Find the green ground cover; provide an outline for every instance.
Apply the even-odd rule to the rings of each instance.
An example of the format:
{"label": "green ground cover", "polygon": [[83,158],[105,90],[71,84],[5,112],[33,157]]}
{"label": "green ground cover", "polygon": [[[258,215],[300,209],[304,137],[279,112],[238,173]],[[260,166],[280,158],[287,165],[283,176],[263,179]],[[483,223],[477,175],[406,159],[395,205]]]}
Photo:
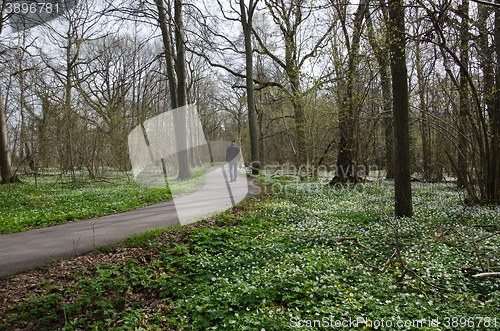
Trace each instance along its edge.
{"label": "green ground cover", "polygon": [[[22,177],[22,183],[0,186],[0,234],[12,233],[59,224],[126,211],[168,200],[172,197],[168,187],[162,188],[146,188],[135,184],[131,174],[114,172],[106,180],[90,181],[78,181],[76,185],[71,184],[71,178],[67,176],[38,176],[36,189],[34,177]],[[203,186],[205,168],[193,171],[193,178],[183,183],[183,188],[188,192]]]}
{"label": "green ground cover", "polygon": [[[330,187],[312,183],[286,183],[275,181],[270,196],[246,203],[199,224],[197,228],[170,229],[138,237],[128,242],[141,247],[150,260],[141,263],[141,254],[124,262],[77,269],[71,273],[71,286],[44,285],[38,293],[18,304],[7,307],[4,328],[11,329],[35,323],[39,329],[90,330],[372,330],[500,330],[500,278],[472,278],[481,271],[495,271],[500,265],[499,206],[462,206],[457,191],[445,185],[413,183],[415,218],[397,220],[391,217],[394,191],[392,183],[384,181],[348,189]],[[105,254],[117,254],[113,248]]]}

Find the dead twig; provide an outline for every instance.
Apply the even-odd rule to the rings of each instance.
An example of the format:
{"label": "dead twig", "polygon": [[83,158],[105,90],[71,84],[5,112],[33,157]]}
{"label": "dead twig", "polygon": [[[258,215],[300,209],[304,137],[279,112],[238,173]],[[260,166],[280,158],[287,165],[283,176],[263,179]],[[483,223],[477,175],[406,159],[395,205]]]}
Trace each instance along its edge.
{"label": "dead twig", "polygon": [[393,258],[396,254],[396,252],[394,252],[388,259],[382,268],[372,265],[365,260],[361,257],[358,258],[367,266],[380,272],[384,272],[387,267],[391,264]]}
{"label": "dead twig", "polygon": [[407,267],[403,260],[401,256],[399,245],[398,230],[396,226],[395,229],[396,250],[396,254],[400,263],[403,273],[407,272],[410,275],[418,279],[425,284],[432,287],[443,291],[455,293],[455,291],[438,286],[427,281],[422,278],[412,270]]}
{"label": "dead twig", "polygon": [[491,224],[489,225],[473,225],[470,227],[477,228],[483,228],[492,227],[497,228],[499,227],[495,224]]}
{"label": "dead twig", "polygon": [[476,279],[486,278],[491,277],[496,278],[500,278],[500,272],[490,272],[486,273],[482,273],[471,276]]}
{"label": "dead twig", "polygon": [[500,231],[497,231],[497,232],[478,239],[474,239],[470,241],[476,243],[477,243],[484,240],[488,239],[499,234],[500,234]]}
{"label": "dead twig", "polygon": [[[452,269],[453,269],[465,271],[472,271],[479,272],[483,272],[481,269],[473,267],[461,267],[445,266]],[[487,267],[485,271],[494,270],[500,269],[500,267]]]}

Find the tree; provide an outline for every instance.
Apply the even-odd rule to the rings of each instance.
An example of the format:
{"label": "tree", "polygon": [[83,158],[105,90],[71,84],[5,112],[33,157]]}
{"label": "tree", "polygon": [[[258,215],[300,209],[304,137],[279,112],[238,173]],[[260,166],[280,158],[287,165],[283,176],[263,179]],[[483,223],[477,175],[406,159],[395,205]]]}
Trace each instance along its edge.
{"label": "tree", "polygon": [[[176,51],[175,58],[175,70],[176,78],[174,75],[174,68],[172,62],[174,58],[173,45],[171,39],[171,27],[168,23],[172,21],[167,18],[167,13],[166,8],[170,8],[170,6],[166,7],[163,0],[154,0],[158,11],[158,15],[157,19],[162,35],[166,61],[167,65],[167,74],[170,90],[171,108],[175,109],[186,105],[186,82],[185,59],[185,45],[182,12],[182,0],[174,0],[174,16],[175,46]],[[191,177],[191,171],[189,161],[187,133],[187,120],[185,112],[179,113],[174,113],[175,131],[177,150],[177,155],[179,167],[179,173],[178,178],[183,179]],[[171,10],[169,10],[170,16],[171,19]]]}
{"label": "tree", "polygon": [[421,114],[421,124],[420,122],[422,145],[423,173],[425,180],[431,180],[431,152],[429,134],[428,109],[425,96],[429,88],[426,83],[426,78],[424,72],[424,64],[422,60],[422,51],[419,43],[417,43],[415,49],[415,64],[417,73],[419,105],[419,109]]}
{"label": "tree", "polygon": [[459,93],[460,97],[459,124],[458,132],[459,130],[458,159],[458,169],[460,173],[459,180],[460,186],[465,187],[468,185],[467,154],[467,147],[466,128],[468,119],[469,99],[467,76],[467,69],[469,65],[469,0],[463,0],[461,8],[461,18],[462,20],[460,30],[460,60],[463,65],[460,69],[460,84]]}
{"label": "tree", "polygon": [[[490,51],[485,50],[488,44],[488,39],[484,36],[485,21],[489,15],[481,7],[478,25],[480,30],[479,41],[479,47],[482,59],[481,64],[483,70],[485,85],[485,90],[484,100],[488,110],[488,118],[486,118],[480,95],[470,70],[462,60],[468,60],[464,53],[461,59],[447,43],[447,39],[444,32],[443,26],[448,20],[442,19],[448,9],[449,4],[443,8],[426,8],[428,16],[438,37],[436,43],[440,47],[446,71],[454,85],[461,94],[464,89],[471,99],[473,112],[466,106],[460,108],[460,116],[464,115],[468,121],[468,125],[474,145],[469,148],[470,158],[478,185],[480,199],[473,184],[465,180],[459,168],[448,154],[450,162],[453,166],[461,184],[465,184],[470,201],[476,202],[480,200],[484,202],[497,203],[500,199],[500,154],[500,121],[500,110],[498,88],[500,84],[500,71],[497,64],[497,69],[495,79],[496,88],[492,89],[491,67],[489,68],[491,62]],[[500,60],[500,13],[496,11],[495,18],[494,37],[496,60]],[[448,55],[460,69],[460,76],[464,78],[463,85],[457,81],[447,60]],[[468,20],[462,19],[461,45],[467,44],[468,37],[464,32]],[[458,126],[464,127],[465,123],[461,122]],[[465,80],[467,85],[465,90]],[[461,147],[465,147],[463,143]]]}
{"label": "tree", "polygon": [[[391,81],[389,63],[389,47],[387,37],[387,31],[379,30],[379,34],[382,36],[380,42],[377,42],[374,31],[371,12],[367,11],[366,17],[368,28],[369,41],[377,61],[379,68],[379,72],[382,95],[382,108],[384,119],[385,149],[386,179],[394,179],[394,166],[393,161],[394,157],[393,146],[393,136],[394,132],[393,123],[391,99]],[[386,25],[388,21],[387,6],[385,3],[381,3],[380,10],[384,21],[380,23]]]}
{"label": "tree", "polygon": [[[2,184],[15,182],[20,181],[15,175],[12,169],[10,152],[9,147],[7,129],[5,111],[4,107],[4,103],[2,91],[0,86],[0,164],[2,180]],[[3,0],[2,3],[0,17],[0,36],[3,29],[3,24],[5,19],[4,15],[4,11],[7,1],[8,0]],[[2,53],[6,52],[4,50]]]}
{"label": "tree", "polygon": [[[315,28],[320,31],[319,38],[313,39],[313,34],[305,40],[300,40],[302,27],[306,21],[312,14],[315,9],[307,6],[305,0],[293,0],[289,2],[282,0],[266,0],[265,3],[274,22],[278,27],[283,40],[284,58],[280,57],[278,52],[272,52],[274,45],[267,45],[257,31],[252,29],[259,46],[258,52],[267,56],[280,68],[287,79],[286,85],[276,81],[265,82],[259,87],[274,86],[279,88],[287,95],[294,110],[295,126],[295,131],[297,138],[297,161],[299,165],[305,165],[308,160],[308,155],[306,134],[305,97],[332,76],[330,71],[318,77],[312,87],[303,90],[302,78],[305,74],[306,61],[317,56],[324,46],[326,40],[334,26],[333,22],[328,24],[325,30],[321,31],[318,25],[309,28]],[[307,50],[300,47],[307,44],[311,45]]]}
{"label": "tree", "polygon": [[[75,75],[75,86],[86,108],[85,114],[81,114],[86,123],[90,123],[88,135],[101,135],[105,132],[116,166],[123,171],[128,165],[128,151],[126,142],[128,129],[130,125],[130,110],[127,104],[127,97],[132,87],[133,79],[141,68],[135,69],[135,53],[142,50],[127,37],[121,38],[117,36],[107,36],[98,40],[88,43],[87,57],[93,59],[83,65]],[[95,162],[97,149],[88,141],[78,153],[89,171],[89,178],[95,178]]]}
{"label": "tree", "polygon": [[394,164],[395,174],[394,178],[395,188],[395,217],[412,217],[412,203],[410,169],[410,145],[409,122],[409,105],[408,82],[406,60],[406,47],[405,24],[403,0],[389,0],[389,22],[388,26],[390,39],[391,71],[392,76],[394,131]]}
{"label": "tree", "polygon": [[254,13],[258,2],[258,0],[250,0],[248,7],[245,5],[244,0],[239,0],[240,8],[240,20],[243,28],[245,44],[246,74],[246,88],[247,94],[248,114],[251,149],[252,170],[252,174],[257,175],[259,174],[260,166],[259,149],[258,132],[256,116],[255,103],[253,76],[253,58],[252,37],[251,39]]}
{"label": "tree", "polygon": [[11,183],[18,181],[17,177],[15,177],[11,164],[10,150],[9,149],[7,132],[6,121],[4,106],[4,101],[0,89],[0,163],[2,180],[2,184]]}
{"label": "tree", "polygon": [[[496,57],[496,77],[495,75],[496,83],[495,106],[493,112],[490,117],[491,127],[491,144],[490,142],[491,149],[486,181],[486,197],[490,202],[498,204],[500,203],[500,61],[500,9],[495,10],[495,26],[494,37]],[[500,0],[496,0],[496,4],[500,4]]]}
{"label": "tree", "polygon": [[358,101],[354,96],[355,73],[357,72],[358,58],[358,51],[359,51],[363,20],[367,9],[367,0],[360,0],[354,19],[353,32],[352,41],[350,38],[347,27],[345,8],[343,12],[339,9],[347,6],[336,6],[338,12],[342,22],[342,28],[347,47],[348,57],[348,63],[347,76],[344,90],[345,90],[339,116],[339,142],[337,162],[337,173],[330,182],[331,186],[337,183],[344,183],[352,180],[357,181],[354,162],[352,153],[354,145],[354,135],[355,121],[357,110],[354,108],[358,105]]}
{"label": "tree", "polygon": [[98,31],[98,26],[102,17],[93,11],[93,5],[92,1],[80,1],[74,10],[64,13],[64,28],[60,29],[56,27],[46,26],[49,32],[47,36],[54,44],[64,52],[64,62],[59,62],[61,55],[52,57],[41,51],[41,57],[48,68],[50,68],[56,78],[64,88],[64,99],[60,101],[64,106],[65,140],[67,161],[64,167],[71,172],[73,184],[76,182],[76,175],[75,171],[76,161],[75,145],[74,143],[77,126],[77,118],[74,104],[73,91],[76,85],[76,75],[78,67],[90,60],[82,58],[83,48],[84,43],[101,38]]}
{"label": "tree", "polygon": [[[251,163],[252,173],[255,175],[259,174],[260,169],[259,140],[259,135],[256,114],[255,103],[253,54],[252,40],[253,22],[254,16],[259,0],[250,0],[248,6],[245,4],[245,0],[240,0],[236,1],[240,8],[235,8],[231,0],[228,3],[230,11],[224,8],[224,4],[221,1],[217,0],[218,5],[225,20],[229,22],[238,22],[242,27],[244,39],[244,51],[240,51],[237,44],[224,35],[224,32],[219,32],[205,23],[206,17],[202,18],[198,17],[198,23],[205,32],[212,37],[220,38],[224,43],[229,45],[229,49],[236,53],[245,53],[245,74],[233,69],[219,63],[215,63],[209,56],[198,50],[190,49],[195,53],[206,60],[211,66],[222,68],[232,75],[240,79],[244,78],[246,82],[245,88],[247,95],[248,118],[250,139]],[[205,45],[212,49],[224,49],[211,40],[204,40]],[[199,39],[207,39],[199,35]]]}

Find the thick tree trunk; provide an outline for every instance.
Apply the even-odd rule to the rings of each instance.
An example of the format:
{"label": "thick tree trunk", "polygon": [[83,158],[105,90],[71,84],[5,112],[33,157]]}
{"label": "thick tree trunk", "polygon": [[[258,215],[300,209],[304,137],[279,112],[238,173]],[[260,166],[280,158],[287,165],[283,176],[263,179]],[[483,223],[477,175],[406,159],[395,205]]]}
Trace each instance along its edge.
{"label": "thick tree trunk", "polygon": [[342,183],[346,182],[352,178],[352,174],[354,173],[352,169],[353,165],[352,156],[352,139],[350,139],[350,134],[349,132],[350,128],[349,103],[350,102],[346,99],[350,96],[346,95],[344,98],[343,102],[339,116],[339,141],[338,145],[339,147],[337,161],[337,172],[334,177],[331,181],[330,184]]}
{"label": "thick tree trunk", "polygon": [[395,217],[412,217],[412,204],[411,189],[410,166],[410,146],[409,123],[409,102],[407,70],[405,52],[406,45],[403,0],[389,0],[389,14],[390,18],[388,27],[390,38],[391,64],[393,95],[394,131],[394,146],[395,156],[394,160],[395,174]]}
{"label": "thick tree trunk", "polygon": [[294,116],[296,125],[295,129],[297,137],[297,143],[298,165],[299,169],[302,166],[306,167],[308,160],[308,155],[306,139],[306,134],[305,130],[306,124],[304,111],[303,96],[299,91],[300,85],[297,77],[297,83],[292,85],[292,87],[295,91],[292,96],[292,103],[294,110]]}
{"label": "thick tree trunk", "polygon": [[[337,182],[344,183],[348,181],[357,181],[356,173],[354,170],[355,165],[353,161],[354,135],[356,124],[355,118],[357,117],[355,108],[358,104],[354,97],[354,80],[357,67],[357,61],[362,29],[362,24],[366,11],[366,0],[361,0],[355,13],[352,42],[348,48],[348,65],[347,78],[345,94],[339,117],[339,148],[337,160],[337,173],[330,183],[334,184]],[[344,37],[349,38],[346,32]]]}
{"label": "thick tree trunk", "polygon": [[[173,50],[169,27],[166,14],[165,5],[163,0],[154,0],[158,11],[158,22],[162,35],[166,61],[167,65],[167,73],[171,102],[171,108],[175,109],[186,105],[186,85],[185,62],[185,50],[183,30],[182,9],[182,2],[178,0],[174,1],[174,12],[176,48],[175,75],[174,74],[174,67],[172,63],[173,57]],[[183,179],[191,177],[191,170],[189,162],[187,127],[186,112],[180,114],[174,113],[174,119],[175,125],[174,130],[176,138],[177,157],[179,168],[178,178]],[[177,81],[174,77],[177,76]]]}
{"label": "thick tree trunk", "polygon": [[162,36],[165,53],[167,72],[167,77],[168,81],[171,100],[171,108],[174,109],[178,107],[177,96],[177,84],[175,78],[173,64],[173,53],[171,40],[170,35],[169,26],[168,28],[166,13],[163,0],[155,0],[158,12],[159,17],[158,21]]}
{"label": "thick tree trunk", "polygon": [[[497,66],[496,71],[496,89],[494,113],[491,117],[491,141],[490,145],[491,151],[490,155],[491,155],[490,163],[488,169],[488,175],[486,183],[486,187],[487,197],[490,202],[500,203],[500,11],[496,10],[495,13],[495,40],[496,62]],[[497,0],[496,3],[500,3],[500,0]]]}
{"label": "thick tree trunk", "polygon": [[460,31],[460,60],[464,67],[460,67],[460,99],[459,122],[458,131],[459,131],[458,154],[458,171],[461,173],[459,177],[463,179],[464,182],[459,182],[460,187],[464,187],[468,186],[467,148],[468,146],[466,137],[467,127],[467,117],[469,105],[469,95],[467,77],[468,72],[467,71],[469,61],[469,57],[468,53],[469,49],[469,22],[468,24],[469,16],[469,0],[462,0],[462,21]]}
{"label": "thick tree trunk", "polygon": [[479,37],[478,41],[480,52],[479,56],[482,70],[483,72],[483,93],[490,121],[492,121],[494,116],[495,98],[495,82],[494,65],[492,57],[492,48],[489,43],[488,39],[489,33],[487,26],[487,21],[491,14],[491,7],[483,4],[478,4],[479,16],[477,25],[479,30]]}
{"label": "thick tree trunk", "polygon": [[253,175],[258,175],[260,171],[259,141],[255,105],[255,100],[253,78],[253,53],[251,37],[253,19],[253,15],[256,3],[251,0],[248,7],[248,17],[247,15],[247,11],[244,4],[244,0],[240,0],[240,18],[243,29],[245,41],[246,71],[246,86],[248,110],[249,128],[251,151],[251,166]]}
{"label": "thick tree trunk", "polygon": [[0,164],[2,180],[1,184],[6,184],[18,181],[14,174],[13,170],[12,170],[10,154],[8,143],[7,129],[6,124],[6,118],[4,108],[4,103],[1,88],[0,91]]}
{"label": "thick tree trunk", "polygon": [[178,107],[186,106],[186,83],[185,60],[185,55],[184,32],[183,28],[182,7],[182,0],[174,0],[174,13],[175,35],[176,50],[177,50],[175,66],[177,77],[177,97]]}
{"label": "thick tree trunk", "polygon": [[[174,0],[175,34],[177,52],[176,63],[177,85],[177,97],[178,107],[186,106],[186,84],[185,61],[185,50],[182,11],[182,0]],[[187,111],[178,114],[174,117],[176,137],[181,137],[181,139],[176,138],[178,160],[179,166],[179,179],[191,178],[191,169],[189,161],[187,123]]]}
{"label": "thick tree trunk", "polygon": [[[8,142],[8,137],[7,133],[6,120],[3,97],[2,91],[0,85],[0,170],[2,178],[1,184],[6,184],[14,182],[19,181],[15,176],[12,169],[10,153]],[[3,29],[4,15],[4,11],[7,1],[3,0],[2,2],[0,14],[0,35]]]}

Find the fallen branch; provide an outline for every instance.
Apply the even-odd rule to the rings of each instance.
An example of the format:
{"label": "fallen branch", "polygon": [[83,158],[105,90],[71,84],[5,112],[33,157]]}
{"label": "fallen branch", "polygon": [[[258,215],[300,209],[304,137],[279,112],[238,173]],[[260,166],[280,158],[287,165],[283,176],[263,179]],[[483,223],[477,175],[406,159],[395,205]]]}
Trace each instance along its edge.
{"label": "fallen branch", "polygon": [[400,263],[403,274],[406,272],[408,273],[415,278],[419,279],[422,282],[427,285],[440,290],[448,292],[453,292],[453,293],[457,292],[455,291],[438,286],[427,281],[426,281],[413,271],[406,266],[401,256],[399,246],[398,230],[396,226],[395,228],[396,252],[396,254]]}
{"label": "fallen branch", "polygon": [[365,260],[361,257],[359,255],[359,259],[367,266],[380,272],[384,272],[385,269],[391,264],[392,260],[392,259],[396,254],[396,252],[394,252],[388,259],[382,268],[380,268],[376,266],[370,264]]}
{"label": "fallen branch", "polygon": [[500,272],[491,272],[487,273],[482,273],[471,276],[476,279],[486,278],[491,277],[496,278],[500,278]]}
{"label": "fallen branch", "polygon": [[500,234],[500,231],[497,232],[492,234],[478,239],[477,240],[475,239],[471,240],[471,242],[477,243],[479,242],[487,239],[497,235]]}
{"label": "fallen branch", "polygon": [[[483,272],[483,270],[479,269],[480,268],[470,267],[459,267],[449,266],[447,265],[446,267],[453,269],[464,271],[468,271]],[[500,267],[488,267],[484,269],[487,270],[485,271],[500,269]]]}
{"label": "fallen branch", "polygon": [[483,228],[492,227],[496,228],[499,227],[495,224],[490,224],[492,225],[472,225],[473,228]]}

